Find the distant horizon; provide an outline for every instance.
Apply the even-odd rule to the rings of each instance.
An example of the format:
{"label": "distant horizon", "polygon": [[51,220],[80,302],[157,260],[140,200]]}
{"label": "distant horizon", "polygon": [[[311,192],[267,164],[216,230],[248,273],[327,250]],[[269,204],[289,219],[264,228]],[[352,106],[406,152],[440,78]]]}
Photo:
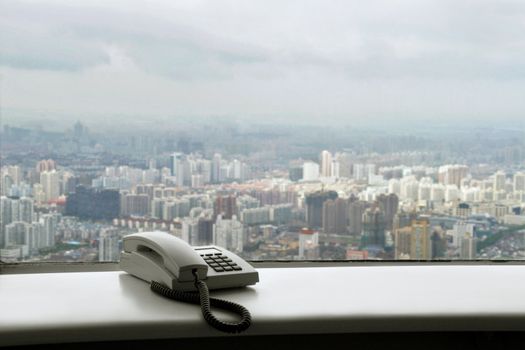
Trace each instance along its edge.
{"label": "distant horizon", "polygon": [[506,129],[525,132],[525,118],[510,118],[506,119],[499,116],[492,119],[478,121],[437,119],[433,118],[391,119],[359,118],[362,120],[327,122],[325,118],[321,118],[302,120],[298,126],[297,121],[268,115],[253,118],[249,115],[243,116],[211,115],[159,115],[112,113],[78,113],[80,114],[34,111],[11,111],[3,109],[0,115],[0,126],[7,125],[26,128],[43,127],[58,131],[64,130],[78,122],[94,129],[110,128],[125,123],[124,127],[130,127],[152,123],[152,130],[159,126],[177,127],[176,123],[182,123],[186,127],[192,124],[196,127],[206,124],[228,124],[247,127],[253,126],[276,127],[305,127],[348,128],[378,130],[384,130],[386,126],[392,131],[397,129],[414,130],[421,130],[437,128],[453,128],[464,129],[481,128]]}

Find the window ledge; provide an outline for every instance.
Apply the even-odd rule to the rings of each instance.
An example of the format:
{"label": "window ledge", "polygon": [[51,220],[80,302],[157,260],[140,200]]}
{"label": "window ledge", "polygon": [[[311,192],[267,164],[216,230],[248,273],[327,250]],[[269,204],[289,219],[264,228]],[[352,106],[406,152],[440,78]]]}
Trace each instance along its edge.
{"label": "window ledge", "polygon": [[[521,266],[377,266],[302,268],[259,268],[260,281],[257,285],[242,289],[214,291],[212,296],[237,302],[247,307],[252,313],[253,323],[245,335],[314,334],[367,332],[462,331],[525,331],[525,268]],[[11,345],[97,341],[202,337],[216,337],[224,335],[209,327],[204,321],[197,306],[168,300],[151,292],[146,283],[120,271],[96,272],[0,275],[0,346]]]}

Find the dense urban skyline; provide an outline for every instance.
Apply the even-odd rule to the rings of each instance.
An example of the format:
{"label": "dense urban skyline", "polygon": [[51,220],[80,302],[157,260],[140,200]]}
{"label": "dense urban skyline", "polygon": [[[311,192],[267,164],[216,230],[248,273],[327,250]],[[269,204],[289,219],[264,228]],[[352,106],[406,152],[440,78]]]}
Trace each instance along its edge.
{"label": "dense urban skyline", "polygon": [[236,252],[248,259],[381,259],[392,260],[415,259],[525,259],[525,146],[520,130],[478,129],[474,132],[457,128],[415,134],[394,132],[368,133],[351,129],[330,129],[324,137],[318,128],[300,127],[285,129],[279,126],[251,129],[248,125],[217,127],[209,137],[209,127],[193,125],[190,129],[169,130],[161,135],[143,128],[134,132],[100,132],[77,122],[61,132],[7,125],[2,129],[1,206],[0,259],[8,261],[118,261],[122,236],[138,231],[160,230],[177,236],[194,245],[218,244]]}

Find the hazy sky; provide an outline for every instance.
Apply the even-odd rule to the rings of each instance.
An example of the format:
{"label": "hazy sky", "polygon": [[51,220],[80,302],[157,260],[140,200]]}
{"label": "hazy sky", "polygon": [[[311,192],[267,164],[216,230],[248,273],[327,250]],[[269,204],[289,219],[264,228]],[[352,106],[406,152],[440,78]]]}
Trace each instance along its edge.
{"label": "hazy sky", "polygon": [[349,124],[355,121],[404,119],[525,121],[525,1],[443,0],[269,1],[172,1],[8,1],[0,0],[0,36],[1,102],[4,119],[21,111],[35,111],[46,117],[55,114],[75,118],[79,115],[142,115],[231,116],[235,118],[281,118],[291,121],[337,121]]}

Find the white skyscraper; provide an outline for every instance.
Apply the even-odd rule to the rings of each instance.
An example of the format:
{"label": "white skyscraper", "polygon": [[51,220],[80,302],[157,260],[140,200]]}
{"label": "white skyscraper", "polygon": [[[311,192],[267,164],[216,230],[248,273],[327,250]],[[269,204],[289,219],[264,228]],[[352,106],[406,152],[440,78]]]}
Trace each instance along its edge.
{"label": "white skyscraper", "polygon": [[176,185],[179,187],[190,186],[191,184],[191,165],[189,161],[184,157],[177,159],[176,164]]}
{"label": "white skyscraper", "polygon": [[243,180],[242,168],[242,162],[236,159],[234,159],[232,163],[233,171],[233,178],[237,180]]}
{"label": "white skyscraper", "polygon": [[[299,250],[298,255],[299,259],[312,258],[317,258],[315,253],[319,246],[319,232],[314,232],[307,231],[299,233]],[[312,255],[313,252],[313,257]]]}
{"label": "white skyscraper", "polygon": [[390,179],[388,183],[388,193],[393,193],[399,196],[400,194],[400,181],[397,179]]}
{"label": "white skyscraper", "polygon": [[428,183],[420,183],[418,193],[418,199],[421,200],[430,200],[431,198],[431,189],[432,185]]}
{"label": "white skyscraper", "polygon": [[317,163],[311,162],[305,162],[303,165],[303,180],[306,181],[315,181],[319,179],[319,166]]}
{"label": "white skyscraper", "polygon": [[61,215],[57,213],[52,213],[50,214],[45,214],[41,216],[40,221],[41,226],[42,224],[43,236],[43,241],[40,243],[45,247],[53,247],[55,244],[55,236],[57,231],[57,227],[59,222],[61,218]]}
{"label": "white skyscraper", "polygon": [[60,194],[59,179],[59,173],[55,170],[50,171],[45,171],[40,173],[40,184],[42,185],[43,191],[45,194],[45,200],[47,201],[54,200],[58,198]]}
{"label": "white skyscraper", "polygon": [[505,189],[506,174],[502,171],[499,171],[494,174],[493,187],[494,191],[504,191]]}
{"label": "white skyscraper", "polygon": [[221,171],[222,159],[220,154],[214,154],[212,161],[211,168],[211,183],[215,183],[219,182],[223,180],[221,173]]}
{"label": "white skyscraper", "polygon": [[506,185],[506,175],[503,171],[499,171],[494,174],[493,183],[493,196],[492,200],[497,201],[502,200],[506,198],[505,183]]}
{"label": "white skyscraper", "polygon": [[204,186],[204,178],[202,174],[195,174],[191,176],[191,187],[194,188],[200,188]]}
{"label": "white skyscraper", "polygon": [[521,172],[518,172],[514,174],[513,179],[513,189],[515,192],[524,191],[525,191],[525,173]]}
{"label": "white skyscraper", "polygon": [[188,244],[193,245],[197,242],[198,230],[198,218],[188,217],[187,217],[183,219],[182,224],[182,239],[188,243]]}
{"label": "white skyscraper", "polygon": [[366,168],[364,164],[354,164],[353,169],[353,175],[354,179],[359,180],[363,180],[367,179],[367,177]]}
{"label": "white skyscraper", "polygon": [[226,219],[222,219],[221,215],[219,215],[215,224],[213,227],[213,244],[227,249],[238,253],[243,251],[244,232],[244,228],[242,223],[234,215],[231,220]]}
{"label": "white skyscraper", "polygon": [[14,185],[19,185],[22,179],[22,174],[21,170],[19,166],[8,166],[7,169],[7,173],[11,178],[13,182]]}
{"label": "white skyscraper", "polygon": [[39,224],[30,224],[25,222],[17,221],[9,224],[5,226],[5,237],[4,246],[7,248],[17,247],[21,250],[17,258],[23,258],[28,257],[31,253],[36,252],[38,247]]}
{"label": "white skyscraper", "polygon": [[431,190],[431,200],[435,202],[442,202],[445,198],[445,187],[441,184],[433,184]]}
{"label": "white skyscraper", "polygon": [[34,209],[33,200],[30,198],[23,197],[18,200],[19,209],[19,213],[18,211],[19,216],[17,220],[25,222],[30,223],[33,221],[33,213]]}
{"label": "white skyscraper", "polygon": [[340,163],[336,160],[332,160],[331,169],[331,174],[330,176],[335,178],[339,178],[340,176]]}
{"label": "white skyscraper", "polygon": [[459,191],[456,185],[447,185],[445,189],[445,199],[447,202],[451,201],[455,201],[459,199]]}
{"label": "white skyscraper", "polygon": [[182,153],[176,152],[171,155],[170,156],[170,171],[172,176],[176,176],[177,174],[177,162],[181,159],[182,155]]}
{"label": "white skyscraper", "polygon": [[330,152],[326,150],[325,150],[321,152],[321,176],[324,177],[330,177],[332,174],[332,156]]}
{"label": "white skyscraper", "polygon": [[99,261],[118,261],[120,256],[120,250],[119,245],[120,237],[115,229],[107,229],[103,231],[100,234],[98,250],[99,248]]}

